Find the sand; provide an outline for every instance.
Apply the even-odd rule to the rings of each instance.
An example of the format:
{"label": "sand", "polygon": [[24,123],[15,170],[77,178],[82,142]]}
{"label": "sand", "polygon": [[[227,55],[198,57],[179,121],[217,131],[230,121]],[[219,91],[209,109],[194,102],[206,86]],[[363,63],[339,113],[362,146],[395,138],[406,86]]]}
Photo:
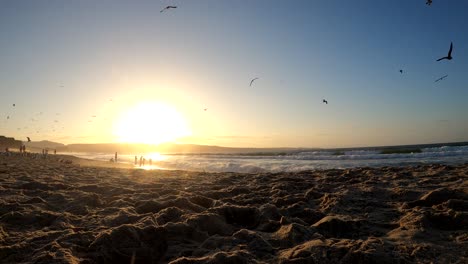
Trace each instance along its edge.
{"label": "sand", "polygon": [[286,173],[241,174],[237,173],[211,173],[176,171],[151,171],[123,168],[105,168],[116,164],[85,161],[65,156],[51,156],[47,159],[35,159],[14,154],[8,157],[0,154],[0,263],[9,263],[432,263],[468,263],[468,164],[458,166],[432,165],[397,168],[364,168]]}

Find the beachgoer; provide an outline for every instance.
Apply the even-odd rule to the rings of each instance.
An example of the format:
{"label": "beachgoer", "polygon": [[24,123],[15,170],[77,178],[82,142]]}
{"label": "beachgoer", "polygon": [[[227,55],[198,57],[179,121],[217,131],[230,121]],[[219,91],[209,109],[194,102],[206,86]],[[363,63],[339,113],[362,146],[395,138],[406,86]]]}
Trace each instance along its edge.
{"label": "beachgoer", "polygon": [[136,167],[137,164],[137,156],[135,156],[135,160],[134,163]]}
{"label": "beachgoer", "polygon": [[114,158],[115,162],[117,162],[117,159],[118,155],[116,151],[115,154],[115,160]]}
{"label": "beachgoer", "polygon": [[54,149],[54,155],[56,155],[56,149]]}
{"label": "beachgoer", "polygon": [[140,156],[139,166],[141,167],[142,165],[143,160],[143,156]]}
{"label": "beachgoer", "polygon": [[149,161],[149,165],[152,166],[152,159],[150,157]]}

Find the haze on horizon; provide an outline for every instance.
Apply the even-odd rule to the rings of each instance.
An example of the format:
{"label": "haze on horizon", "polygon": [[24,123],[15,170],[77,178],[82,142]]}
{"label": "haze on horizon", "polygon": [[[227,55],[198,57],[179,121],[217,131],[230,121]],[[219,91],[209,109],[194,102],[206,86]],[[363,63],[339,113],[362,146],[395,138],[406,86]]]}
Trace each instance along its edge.
{"label": "haze on horizon", "polygon": [[[34,141],[47,140],[64,143],[91,143],[136,142],[156,144],[166,141],[232,147],[341,147],[376,146],[468,141],[468,74],[468,29],[466,25],[467,1],[434,1],[431,6],[425,6],[425,0],[371,1],[295,1],[293,6],[287,1],[219,1],[211,0],[189,1],[36,1],[1,1],[0,10],[0,134],[23,140],[28,136]],[[437,62],[438,58],[446,56],[451,41],[454,45],[453,60]],[[160,13],[161,9],[170,4],[179,7]],[[449,76],[439,82],[433,82],[444,75]],[[250,80],[259,77],[250,87]]]}

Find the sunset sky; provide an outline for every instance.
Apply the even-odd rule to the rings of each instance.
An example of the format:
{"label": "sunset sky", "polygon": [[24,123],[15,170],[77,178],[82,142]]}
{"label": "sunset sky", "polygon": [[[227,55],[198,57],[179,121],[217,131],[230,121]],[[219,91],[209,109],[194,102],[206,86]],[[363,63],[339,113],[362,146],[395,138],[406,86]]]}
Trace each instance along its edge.
{"label": "sunset sky", "polygon": [[[98,1],[93,0],[65,1],[12,0],[0,2],[0,134],[23,140],[28,136],[34,141],[49,140],[65,143],[88,143],[129,141],[155,144],[166,141],[236,147],[344,147],[468,141],[468,1],[433,1],[432,7],[425,5],[425,0],[300,1],[246,0]],[[454,46],[453,60],[435,61],[447,54],[451,40]],[[166,5],[175,5],[179,8],[160,12]],[[444,75],[449,76],[438,83],[433,82]],[[256,77],[260,78],[250,87],[249,82]],[[322,99],[328,100],[328,105],[322,104]]]}

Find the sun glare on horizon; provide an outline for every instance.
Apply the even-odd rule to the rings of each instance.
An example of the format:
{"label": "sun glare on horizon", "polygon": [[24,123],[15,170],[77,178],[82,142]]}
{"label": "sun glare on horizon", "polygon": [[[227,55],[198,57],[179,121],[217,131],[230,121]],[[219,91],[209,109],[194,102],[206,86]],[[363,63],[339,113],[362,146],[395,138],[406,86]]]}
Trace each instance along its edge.
{"label": "sun glare on horizon", "polygon": [[184,117],[173,107],[167,104],[159,102],[143,102],[126,111],[118,120],[114,128],[114,133],[119,142],[128,143],[158,144],[166,142],[172,142],[182,137],[189,136],[191,133]]}

